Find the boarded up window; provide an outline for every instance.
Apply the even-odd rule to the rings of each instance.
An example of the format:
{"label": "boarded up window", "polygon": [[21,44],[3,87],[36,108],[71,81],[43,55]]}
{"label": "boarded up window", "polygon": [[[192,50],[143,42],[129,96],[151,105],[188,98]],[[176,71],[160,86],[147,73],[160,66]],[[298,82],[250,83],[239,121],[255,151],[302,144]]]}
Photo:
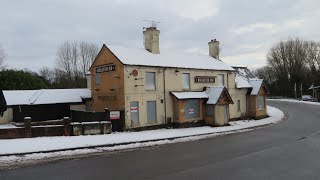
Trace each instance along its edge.
{"label": "boarded up window", "polygon": [[188,99],[190,100],[185,100],[185,106],[184,110],[185,114],[183,115],[185,115],[185,119],[193,119],[200,118],[200,101],[197,99]]}
{"label": "boarded up window", "polygon": [[147,101],[147,119],[148,123],[156,123],[157,121],[157,114],[156,105],[156,101]]}
{"label": "boarded up window", "polygon": [[250,111],[254,111],[255,110],[254,105],[254,96],[249,96],[249,109]]}
{"label": "boarded up window", "polygon": [[213,109],[213,105],[206,105],[206,116],[213,116],[214,112]]}
{"label": "boarded up window", "polygon": [[100,85],[100,73],[96,73],[95,76],[95,83],[96,85]]}
{"label": "boarded up window", "polygon": [[147,72],[146,75],[146,83],[145,88],[148,90],[154,90],[156,89],[155,78],[155,73],[153,72]]}
{"label": "boarded up window", "polygon": [[219,86],[224,86],[225,85],[224,78],[224,74],[219,74],[218,77]]}
{"label": "boarded up window", "polygon": [[265,108],[264,103],[264,96],[260,95],[258,96],[257,97],[257,109],[264,109]]}
{"label": "boarded up window", "polygon": [[179,118],[179,113],[180,111],[179,106],[179,102],[180,101],[176,100],[174,102],[174,120],[178,120]]}
{"label": "boarded up window", "polygon": [[183,82],[183,89],[190,89],[190,74],[188,73],[184,73],[182,74]]}

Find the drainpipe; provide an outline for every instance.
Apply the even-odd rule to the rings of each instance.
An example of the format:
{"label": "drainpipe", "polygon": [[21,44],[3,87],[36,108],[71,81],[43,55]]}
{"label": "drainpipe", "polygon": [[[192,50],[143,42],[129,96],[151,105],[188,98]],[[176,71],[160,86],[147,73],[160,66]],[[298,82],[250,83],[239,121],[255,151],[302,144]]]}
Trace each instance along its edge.
{"label": "drainpipe", "polygon": [[164,104],[164,110],[165,116],[164,114],[165,119],[165,123],[167,124],[167,120],[166,109],[167,109],[166,104],[166,85],[165,74],[166,68],[164,68],[163,73],[163,82],[164,86],[163,84],[164,89],[163,94],[164,92],[164,102],[163,100]]}
{"label": "drainpipe", "polygon": [[227,84],[226,82],[227,86],[228,92],[229,90],[229,72],[227,72]]}

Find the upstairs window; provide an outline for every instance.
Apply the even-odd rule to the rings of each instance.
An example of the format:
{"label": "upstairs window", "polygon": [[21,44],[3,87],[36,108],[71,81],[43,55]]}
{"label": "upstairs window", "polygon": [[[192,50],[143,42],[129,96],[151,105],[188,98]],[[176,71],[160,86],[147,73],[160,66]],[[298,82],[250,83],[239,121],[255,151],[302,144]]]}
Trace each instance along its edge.
{"label": "upstairs window", "polygon": [[190,89],[190,74],[188,73],[184,73],[182,74],[183,84],[183,89]]}
{"label": "upstairs window", "polygon": [[155,72],[146,72],[146,82],[145,89],[150,90],[154,90],[156,89],[155,78]]}
{"label": "upstairs window", "polygon": [[225,86],[224,78],[224,74],[219,74],[218,76],[218,80],[219,86]]}
{"label": "upstairs window", "polygon": [[95,76],[95,83],[96,85],[100,85],[100,77],[101,73],[96,73]]}

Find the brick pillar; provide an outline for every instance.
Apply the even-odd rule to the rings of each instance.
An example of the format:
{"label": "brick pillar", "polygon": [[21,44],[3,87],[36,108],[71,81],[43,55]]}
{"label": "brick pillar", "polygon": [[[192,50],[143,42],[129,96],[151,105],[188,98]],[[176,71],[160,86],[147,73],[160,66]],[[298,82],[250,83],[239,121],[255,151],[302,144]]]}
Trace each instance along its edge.
{"label": "brick pillar", "polygon": [[32,137],[31,124],[31,117],[25,117],[24,119],[25,133],[25,137],[27,138],[31,138]]}
{"label": "brick pillar", "polygon": [[71,133],[70,132],[71,127],[70,124],[70,118],[69,117],[65,117],[63,118],[64,130],[64,136],[70,136]]}

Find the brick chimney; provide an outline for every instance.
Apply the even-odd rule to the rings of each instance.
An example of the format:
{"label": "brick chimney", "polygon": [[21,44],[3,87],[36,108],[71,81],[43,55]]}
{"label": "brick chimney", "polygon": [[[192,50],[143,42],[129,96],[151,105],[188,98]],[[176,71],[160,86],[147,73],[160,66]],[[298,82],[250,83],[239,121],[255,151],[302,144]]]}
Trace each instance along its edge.
{"label": "brick chimney", "polygon": [[209,55],[214,58],[217,59],[219,59],[219,55],[220,51],[219,40],[218,42],[215,38],[214,40],[212,40],[208,43],[209,47]]}
{"label": "brick chimney", "polygon": [[148,27],[143,31],[144,37],[144,45],[146,50],[154,54],[158,54],[160,53],[159,46],[159,37],[160,31],[155,27]]}

